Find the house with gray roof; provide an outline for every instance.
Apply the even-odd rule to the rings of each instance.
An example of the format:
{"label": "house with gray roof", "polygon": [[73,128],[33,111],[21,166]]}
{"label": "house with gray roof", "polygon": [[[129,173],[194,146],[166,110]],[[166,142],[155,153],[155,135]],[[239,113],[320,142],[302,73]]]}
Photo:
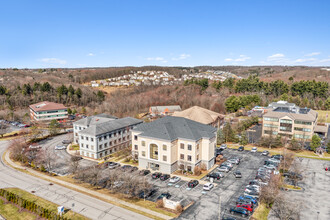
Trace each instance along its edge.
{"label": "house with gray roof", "polygon": [[133,157],[138,158],[140,169],[147,169],[158,170],[164,173],[172,173],[179,169],[193,172],[194,168],[197,166],[204,166],[209,170],[214,164],[214,150],[216,146],[216,141],[217,129],[209,125],[207,125],[182,117],[167,116],[152,122],[140,124],[132,130],[132,151]]}
{"label": "house with gray roof", "polygon": [[142,123],[141,120],[129,117],[119,119],[113,116],[105,114],[100,114],[98,115],[90,116],[80,120],[73,123],[74,133],[74,142],[79,144],[81,156],[89,157],[95,159],[99,159],[105,157],[110,154],[130,146],[131,142],[131,138],[130,131],[137,125]]}

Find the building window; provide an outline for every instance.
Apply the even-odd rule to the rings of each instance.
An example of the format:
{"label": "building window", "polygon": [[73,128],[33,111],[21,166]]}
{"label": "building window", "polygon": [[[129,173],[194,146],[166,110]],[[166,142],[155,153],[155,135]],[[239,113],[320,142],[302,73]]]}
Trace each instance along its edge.
{"label": "building window", "polygon": [[299,131],[310,132],[311,130],[312,129],[306,128],[295,127],[294,130]]}
{"label": "building window", "polygon": [[81,144],[81,148],[84,148],[84,144]]}
{"label": "building window", "polygon": [[273,132],[270,130],[264,130],[265,135],[266,134],[271,134],[276,135],[279,133],[277,131],[273,131]]}
{"label": "building window", "polygon": [[192,150],[192,145],[188,144],[188,150],[192,151],[190,150]]}
{"label": "building window", "polygon": [[264,127],[278,128],[278,123],[277,125],[264,123]]}
{"label": "building window", "polygon": [[167,145],[163,145],[163,151],[167,151]]}
{"label": "building window", "polygon": [[282,119],[281,118],[280,123],[283,123],[292,124],[292,120],[286,119]]}
{"label": "building window", "polygon": [[119,144],[121,142],[121,138],[119,138],[118,141]]}
{"label": "building window", "polygon": [[107,135],[105,135],[104,138],[105,141],[107,139]]}
{"label": "building window", "polygon": [[94,150],[94,146],[92,144],[91,146],[91,150]]}
{"label": "building window", "polygon": [[267,121],[272,121],[277,122],[280,120],[278,118],[264,117],[264,120]]}
{"label": "building window", "polygon": [[87,136],[86,138],[87,142],[89,139]]}
{"label": "building window", "polygon": [[145,146],[145,141],[142,141],[141,144],[144,148]]}
{"label": "building window", "polygon": [[110,141],[109,144],[110,147],[112,145],[112,141]]}
{"label": "building window", "polygon": [[184,154],[180,154],[180,159],[183,160],[184,160]]}
{"label": "building window", "polygon": [[180,146],[181,149],[184,149],[184,143],[181,143]]}
{"label": "building window", "polygon": [[167,161],[167,156],[164,155],[163,157],[163,161]]}
{"label": "building window", "polygon": [[303,121],[297,120],[295,120],[295,124],[309,125],[312,125],[312,122]]}
{"label": "building window", "polygon": [[102,145],[103,144],[99,145],[99,149],[101,150],[102,149]]}
{"label": "building window", "polygon": [[112,134],[109,134],[109,138],[111,138]]}
{"label": "building window", "polygon": [[138,150],[138,145],[134,145],[134,149],[137,150]]}
{"label": "building window", "polygon": [[193,160],[192,159],[191,155],[188,155],[188,159],[187,157],[188,161],[189,161]]}
{"label": "building window", "polygon": [[99,137],[99,141],[102,141],[102,137]]}
{"label": "building window", "polygon": [[155,144],[150,144],[150,150],[149,148],[150,152],[150,158],[156,160],[158,160],[158,146]]}
{"label": "building window", "polygon": [[81,136],[81,139],[84,140],[84,136]]}
{"label": "building window", "polygon": [[102,151],[100,154],[100,157],[104,156],[103,155]]}
{"label": "building window", "polygon": [[105,149],[107,147],[107,143],[105,143],[104,145]]}
{"label": "building window", "polygon": [[75,136],[78,136],[78,133],[75,133]]}
{"label": "building window", "polygon": [[116,144],[116,142],[118,141],[114,140],[114,144]]}
{"label": "building window", "polygon": [[94,158],[94,154],[91,154],[92,158]]}
{"label": "building window", "polygon": [[142,151],[141,154],[144,158],[146,156],[146,152],[144,151]]}
{"label": "building window", "polygon": [[197,162],[199,159],[199,155],[197,155],[196,158]]}
{"label": "building window", "polygon": [[123,137],[123,141],[125,141],[125,137]]}
{"label": "building window", "polygon": [[89,149],[89,145],[87,144],[86,143],[86,148]]}
{"label": "building window", "polygon": [[187,171],[190,172],[192,171],[192,167],[191,166],[187,166]]}
{"label": "building window", "polygon": [[91,138],[92,143],[94,140],[94,138]]}
{"label": "building window", "polygon": [[197,144],[196,146],[197,152],[199,149],[199,144]]}
{"label": "building window", "polygon": [[179,166],[181,170],[184,170],[184,164],[180,164],[180,166]]}

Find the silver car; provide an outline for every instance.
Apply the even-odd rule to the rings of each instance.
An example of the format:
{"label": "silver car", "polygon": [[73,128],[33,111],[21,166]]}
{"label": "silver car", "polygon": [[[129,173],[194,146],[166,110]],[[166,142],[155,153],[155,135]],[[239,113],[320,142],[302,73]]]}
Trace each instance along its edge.
{"label": "silver car", "polygon": [[180,181],[181,179],[181,178],[177,176],[174,176],[170,178],[169,183],[175,183]]}
{"label": "silver car", "polygon": [[217,170],[223,172],[227,172],[225,173],[229,172],[229,167],[225,166],[221,166],[217,168]]}

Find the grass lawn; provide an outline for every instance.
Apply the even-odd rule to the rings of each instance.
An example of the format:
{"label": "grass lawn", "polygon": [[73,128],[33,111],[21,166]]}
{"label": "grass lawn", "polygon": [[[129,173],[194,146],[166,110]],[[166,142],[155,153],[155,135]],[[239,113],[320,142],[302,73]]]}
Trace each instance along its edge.
{"label": "grass lawn", "polygon": [[70,148],[70,150],[79,150],[79,145],[71,145]]}
{"label": "grass lawn", "polygon": [[0,213],[5,219],[16,220],[33,220],[37,219],[37,216],[29,212],[25,211],[19,212],[19,208],[12,204],[8,203],[9,204],[4,204],[4,202],[1,198],[0,201]]}
{"label": "grass lawn", "polygon": [[296,187],[295,187],[292,185],[284,185],[283,187],[288,189],[295,190],[302,190],[302,188],[298,186]]}
{"label": "grass lawn", "polygon": [[268,219],[269,211],[270,213],[270,208],[267,208],[265,204],[261,203],[260,202],[259,206],[258,206],[253,214],[251,219],[260,220],[266,220]]}
{"label": "grass lawn", "polygon": [[[318,121],[321,122],[326,123],[330,123],[330,111],[316,110],[318,113]],[[325,116],[328,114],[328,117]]]}
{"label": "grass lawn", "polygon": [[[35,201],[37,205],[41,206],[50,210],[52,210],[57,213],[57,209],[58,205],[49,201],[34,195],[26,191],[16,188],[9,188],[5,190],[15,193],[26,199],[31,201]],[[87,220],[88,218],[76,213],[75,213],[71,211],[67,211],[63,216],[70,219],[79,220]]]}

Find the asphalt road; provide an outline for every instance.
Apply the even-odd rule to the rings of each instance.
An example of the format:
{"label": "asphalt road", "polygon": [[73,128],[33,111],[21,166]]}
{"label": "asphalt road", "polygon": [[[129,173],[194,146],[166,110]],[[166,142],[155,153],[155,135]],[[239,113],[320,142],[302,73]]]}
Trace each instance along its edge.
{"label": "asphalt road", "polygon": [[108,203],[64,187],[56,184],[50,186],[50,182],[34,177],[16,170],[6,165],[2,160],[2,156],[9,143],[5,141],[0,141],[0,148],[1,161],[0,166],[0,188],[16,187],[29,192],[35,191],[35,195],[48,200],[57,204],[65,206],[66,208],[70,208],[74,211],[92,219],[103,219],[110,220],[114,219],[131,220],[129,219],[139,220],[150,219],[142,215],[136,213]]}

